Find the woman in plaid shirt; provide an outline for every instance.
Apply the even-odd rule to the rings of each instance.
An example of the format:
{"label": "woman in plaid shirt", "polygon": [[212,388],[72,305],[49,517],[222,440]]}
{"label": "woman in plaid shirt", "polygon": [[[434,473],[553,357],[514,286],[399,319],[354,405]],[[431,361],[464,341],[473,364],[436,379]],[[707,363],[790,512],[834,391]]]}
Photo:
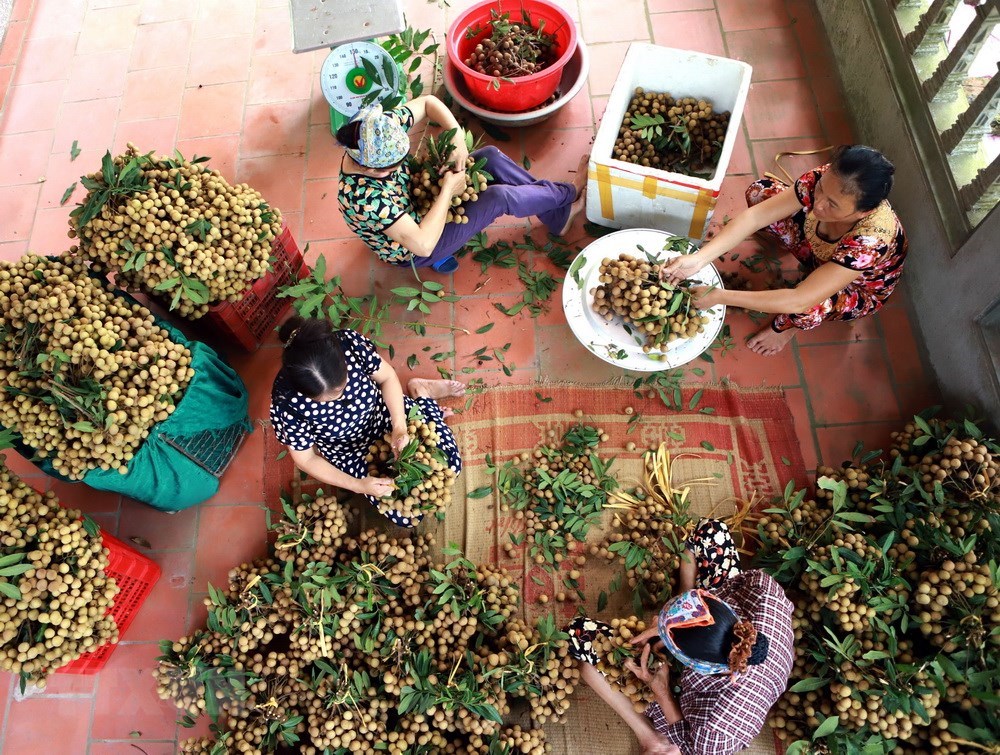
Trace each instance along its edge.
{"label": "woman in plaid shirt", "polygon": [[[725,523],[704,519],[687,542],[688,558],[683,560],[680,571],[680,594],[665,605],[648,630],[632,640],[642,651],[639,664],[628,662],[630,670],[650,687],[656,699],[641,716],[624,694],[612,688],[594,664],[598,661],[590,642],[596,634],[610,630],[606,623],[579,617],[568,627],[574,654],[581,662],[581,677],[627,722],[647,755],[727,755],[745,748],[762,730],[771,707],[785,689],[794,659],[792,619],[793,606],[775,580],[760,570],[740,571],[737,552]],[[654,673],[649,667],[649,656],[659,642],[686,668],[672,684],[669,663],[663,662]]]}

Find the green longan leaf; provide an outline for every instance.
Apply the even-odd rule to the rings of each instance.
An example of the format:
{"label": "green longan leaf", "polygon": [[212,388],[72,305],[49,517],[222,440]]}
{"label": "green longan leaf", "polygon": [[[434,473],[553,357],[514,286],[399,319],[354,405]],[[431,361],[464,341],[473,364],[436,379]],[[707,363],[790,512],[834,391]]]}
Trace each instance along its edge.
{"label": "green longan leaf", "polygon": [[64,192],[59,202],[60,206],[65,205],[72,195],[75,190],[77,186],[77,182],[73,182]]}
{"label": "green longan leaf", "polygon": [[487,485],[469,492],[466,498],[473,499],[479,499],[484,498],[492,493],[494,489],[492,485]]}
{"label": "green longan leaf", "polygon": [[825,737],[833,733],[838,728],[839,722],[839,716],[833,715],[826,718],[817,728],[813,734],[812,739],[815,740]]}
{"label": "green longan leaf", "polygon": [[495,323],[491,322],[479,328],[474,332],[477,334],[484,334],[490,330],[494,327]]}

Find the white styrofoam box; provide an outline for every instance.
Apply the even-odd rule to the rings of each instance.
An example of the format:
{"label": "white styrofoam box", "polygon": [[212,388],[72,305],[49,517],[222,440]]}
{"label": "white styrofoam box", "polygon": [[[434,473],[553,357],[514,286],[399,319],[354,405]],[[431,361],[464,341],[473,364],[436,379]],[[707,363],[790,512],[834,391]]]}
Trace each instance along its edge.
{"label": "white styrofoam box", "polygon": [[[610,96],[592,149],[588,171],[587,217],[591,222],[615,228],[655,228],[696,239],[702,238],[707,228],[740,130],[741,119],[751,80],[752,67],[743,62],[717,56],[642,43],[633,43],[628,50]],[[668,92],[675,97],[692,97],[708,100],[716,112],[731,111],[731,117],[718,164],[711,178],[702,179],[613,159],[613,148],[629,103],[637,86],[655,93]]]}

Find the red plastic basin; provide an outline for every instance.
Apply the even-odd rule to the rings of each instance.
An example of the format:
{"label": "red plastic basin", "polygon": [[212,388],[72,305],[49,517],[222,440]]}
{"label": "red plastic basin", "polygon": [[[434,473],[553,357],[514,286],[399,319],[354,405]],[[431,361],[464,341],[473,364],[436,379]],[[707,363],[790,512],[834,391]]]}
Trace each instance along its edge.
{"label": "red plastic basin", "polygon": [[[563,69],[571,59],[577,45],[577,31],[574,22],[563,9],[545,0],[485,0],[459,14],[448,31],[446,45],[449,61],[462,76],[471,96],[485,108],[499,112],[518,112],[528,110],[544,103],[556,90],[560,82]],[[483,74],[468,67],[465,62],[477,44],[492,34],[491,10],[498,14],[509,13],[511,22],[518,23],[528,20],[535,29],[544,20],[544,32],[554,36],[557,58],[554,64],[539,72],[506,80]],[[466,35],[470,28],[483,29],[480,33],[469,39]],[[523,12],[528,13],[529,19],[523,17]]]}

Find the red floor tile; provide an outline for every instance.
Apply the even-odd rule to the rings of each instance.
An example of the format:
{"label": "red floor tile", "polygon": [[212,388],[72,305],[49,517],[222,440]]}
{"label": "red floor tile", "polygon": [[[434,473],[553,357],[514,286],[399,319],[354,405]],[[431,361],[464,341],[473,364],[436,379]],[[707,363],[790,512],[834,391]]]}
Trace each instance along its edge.
{"label": "red floor tile", "polygon": [[[69,156],[73,141],[77,141],[79,149],[96,151],[100,154],[111,148],[121,105],[121,97],[115,97],[62,103],[57,117],[52,149],[53,153]],[[98,169],[99,163],[91,165],[80,163],[86,157],[86,152],[72,164],[81,166],[81,172]]]}
{"label": "red floor tile", "polygon": [[523,134],[524,153],[530,160],[530,171],[536,177],[556,181],[572,183],[575,179],[581,158],[590,153],[595,134],[588,128],[553,131],[530,131]]}
{"label": "red floor tile", "polygon": [[120,509],[121,495],[113,492],[96,490],[81,482],[74,483],[51,479],[48,488],[55,493],[63,505],[70,508],[78,509],[87,514],[104,513],[116,513]]}
{"label": "red floor tile", "polygon": [[65,101],[76,101],[121,96],[124,92],[130,52],[123,50],[109,52],[101,52],[75,56],[69,77]]}
{"label": "red floor tile", "polygon": [[790,19],[783,0],[717,0],[716,4],[723,29],[728,32],[749,29],[756,29],[785,26],[789,25]]}
{"label": "red floor tile", "polygon": [[193,55],[189,65],[188,80],[190,86],[221,84],[235,82],[245,82],[250,68],[252,40],[248,34],[214,40],[209,48],[200,54]]}
{"label": "red floor tile", "polygon": [[33,698],[19,701],[12,701],[10,705],[10,716],[3,749],[4,755],[17,755],[30,752],[44,752],[53,755],[79,755],[86,752],[88,727],[92,704],[90,698]]}
{"label": "red floor tile", "polygon": [[937,386],[933,376],[929,375],[924,378],[912,381],[897,383],[896,388],[900,410],[899,411],[900,416],[907,419],[926,408],[943,404],[941,391]]}
{"label": "red floor tile", "polygon": [[119,644],[100,674],[97,691],[94,701],[94,713],[91,734],[92,739],[130,739],[131,732],[138,731],[144,739],[171,739],[175,736],[177,712],[173,705],[157,698],[152,672],[156,664],[155,658],[160,654],[158,643]]}
{"label": "red floor tile", "polygon": [[835,69],[831,47],[817,14],[813,0],[787,0],[788,11],[793,21],[792,28],[799,42],[799,48],[802,52],[808,72],[812,77],[822,77],[834,75]]}
{"label": "red floor tile", "polygon": [[256,9],[252,6],[248,7],[244,0],[203,0],[199,3],[195,21],[195,39],[212,39],[249,34],[253,32]]}
{"label": "red floor tile", "polygon": [[326,262],[328,279],[339,275],[344,291],[350,296],[360,296],[370,294],[373,288],[373,267],[381,264],[366,244],[358,237],[344,239],[326,240],[310,242],[306,260],[307,264],[314,265],[321,254]]}
{"label": "red floor tile", "polygon": [[178,138],[185,139],[219,135],[239,132],[242,122],[246,86],[244,82],[197,86],[185,90],[181,106]]}
{"label": "red floor tile", "polygon": [[247,106],[245,116],[240,153],[243,158],[271,155],[296,155],[300,160],[304,159],[308,132],[308,111],[302,102],[283,102]]}
{"label": "red floor tile", "polygon": [[822,425],[895,419],[900,415],[892,389],[888,368],[883,356],[882,344],[878,341],[860,341],[856,343],[819,346],[803,346],[799,348],[806,383],[809,387],[816,422]]}
{"label": "red floor tile", "polygon": [[0,226],[0,243],[11,241],[24,241],[29,238],[40,191],[40,184],[16,186],[0,186],[0,207],[4,207],[4,221]]}
{"label": "red floor tile", "polygon": [[239,149],[239,135],[234,134],[223,136],[178,140],[175,147],[186,157],[190,159],[197,155],[210,157],[209,167],[219,171],[231,184],[236,182],[236,177]]}
{"label": "red floor tile", "polygon": [[908,312],[905,308],[885,308],[879,312],[877,316],[884,338],[892,373],[897,382],[907,383],[921,380],[926,373],[921,355],[922,346],[918,344]]}
{"label": "red floor tile", "polygon": [[148,553],[145,548],[131,541],[133,537],[141,538],[147,542],[153,551],[190,549],[194,546],[197,531],[198,507],[193,507],[173,513],[164,512],[126,497],[122,500],[119,529],[123,540],[130,543],[143,553]]}
{"label": "red floor tile", "polygon": [[819,439],[821,463],[827,466],[837,466],[850,459],[856,445],[859,440],[864,442],[864,453],[879,449],[888,450],[891,432],[899,430],[904,422],[891,422],[856,424],[833,427],[817,427],[817,435]]}
{"label": "red floor tile", "polygon": [[263,503],[262,490],[264,471],[260,462],[263,451],[263,434],[259,427],[245,438],[237,454],[221,478],[219,491],[207,502],[214,505],[223,504]]}
{"label": "red floor tile", "polygon": [[751,85],[745,115],[749,135],[752,140],[791,137],[817,136],[823,132],[815,108],[811,105],[814,101],[812,85],[806,80],[789,80],[757,83]]}
{"label": "red floor tile", "polygon": [[6,99],[10,86],[14,71],[14,65],[7,65],[5,66],[0,66],[0,108],[5,107]]}
{"label": "red floor tile", "polygon": [[49,677],[41,694],[45,696],[62,695],[81,695],[92,696],[96,688],[97,675],[64,674],[54,673]]}
{"label": "red floor tile", "polygon": [[[311,95],[313,84],[319,85],[305,60],[288,52],[254,57],[251,65],[247,97],[247,104],[303,100],[307,102]],[[303,111],[308,107],[303,101]]]}
{"label": "red floor tile", "polygon": [[806,470],[815,469],[818,463],[818,451],[813,437],[806,397],[804,389],[800,388],[786,388],[785,393],[786,400],[792,413],[796,431]]}
{"label": "red floor tile", "polygon": [[66,82],[62,80],[12,86],[9,91],[9,98],[4,112],[3,133],[8,135],[32,132],[49,131],[55,127],[60,100],[66,88]]}
{"label": "red floor tile", "polygon": [[254,54],[265,54],[290,51],[292,47],[292,38],[289,8],[280,6],[271,8],[260,8],[257,12],[253,37]]}
{"label": "red floor tile", "polygon": [[18,63],[17,72],[17,82],[23,84],[62,80],[68,76],[75,55],[78,35],[67,30],[58,36],[32,38],[25,41]]}
{"label": "red floor tile", "polygon": [[[146,755],[173,755],[176,751],[174,742],[150,742],[140,737],[128,740],[112,741],[97,741],[91,740],[87,755],[136,755],[139,746]],[[180,735],[184,738],[188,737],[187,733]]]}
{"label": "red floor tile", "polygon": [[129,142],[134,143],[140,152],[154,151],[158,154],[172,155],[178,131],[178,120],[176,116],[132,121],[118,121],[112,153],[116,155],[122,153]]}
{"label": "red floor tile", "polygon": [[552,116],[544,122],[544,129],[580,128],[589,126],[593,128],[594,122],[590,100],[587,94],[587,88],[585,85],[577,95]]}
{"label": "red floor tile", "polygon": [[30,238],[30,249],[35,252],[47,255],[61,254],[75,242],[68,237],[69,226],[68,221],[70,207],[57,207],[50,209],[38,209]]}
{"label": "red floor tile", "polygon": [[862,341],[880,339],[875,315],[850,322],[828,322],[817,328],[797,334],[796,341],[801,346],[829,343],[851,343]]}
{"label": "red floor tile", "polygon": [[138,6],[129,5],[100,9],[90,8],[85,17],[77,47],[77,55],[131,49],[139,18],[140,10]]}
{"label": "red floor tile", "polygon": [[[189,20],[175,20],[156,23],[145,23],[137,29],[129,63],[129,71],[165,67],[189,60],[193,28],[193,23]],[[189,65],[194,66],[197,61],[209,56],[196,55]],[[196,83],[218,83],[198,81]]]}
{"label": "red floor tile", "polygon": [[[182,636],[186,630],[188,599],[194,576],[194,552],[189,550],[171,553],[150,553],[138,548],[161,567],[161,576],[131,625],[123,636],[123,640],[131,642],[148,641],[158,641],[165,638],[176,638]],[[122,534],[127,536],[128,530],[123,522]]]}
{"label": "red floor tile", "polygon": [[34,131],[25,133],[0,135],[0,162],[3,166],[3,182],[8,185],[25,184],[33,184],[44,178],[48,163],[48,154],[52,147],[53,131]]}
{"label": "red floor tile", "polygon": [[588,79],[591,95],[606,95],[610,93],[616,80],[630,43],[624,42],[610,43],[589,45],[589,50],[591,57],[591,65]]}
{"label": "red floor tile", "polygon": [[305,188],[305,207],[304,240],[343,238],[351,238],[355,236],[346,224],[341,213],[337,200],[338,184],[337,179],[306,181]]}
{"label": "red floor tile", "polygon": [[35,0],[32,6],[30,28],[28,32],[29,37],[49,37],[63,33],[68,29],[78,30],[82,28],[88,5],[87,0],[67,0],[57,3],[48,3]]}
{"label": "red floor tile", "polygon": [[181,67],[156,68],[132,71],[127,74],[125,89],[121,107],[120,119],[128,121],[176,116],[179,112],[185,84],[186,68]]}
{"label": "red floor tile", "polygon": [[8,25],[6,33],[2,40],[2,46],[0,46],[0,66],[10,65],[17,61],[19,57],[28,25],[26,21],[13,21]]}
{"label": "red floor tile", "polygon": [[[69,151],[72,141],[67,144],[66,149],[59,149],[49,156],[48,166],[44,174],[45,179],[40,194],[39,205],[40,209],[53,209],[61,206],[65,215],[64,222],[68,228],[68,214],[75,204],[83,199],[87,192],[80,182],[80,176],[94,166],[99,166],[103,152],[92,150],[81,152],[76,161],[71,161]],[[60,205],[65,192],[75,182],[76,187],[72,195],[64,204]],[[58,148],[58,143],[54,143],[54,148]]]}
{"label": "red floor tile", "polygon": [[[659,45],[723,56],[726,54],[723,38],[716,13],[711,10],[650,15],[653,41]],[[685,92],[671,94],[689,94]]]}
{"label": "red floor tile", "polygon": [[[237,180],[248,184],[258,190],[269,204],[284,211],[293,212],[301,208],[305,165],[300,155],[272,155],[256,158],[240,159],[237,169]],[[326,207],[339,213],[335,206],[335,193],[332,197],[332,203]],[[309,184],[305,184],[308,197]]]}
{"label": "red floor tile", "polygon": [[647,0],[648,9],[651,14],[655,13],[685,11],[690,10],[714,10],[715,6],[715,0]]}
{"label": "red floor tile", "polygon": [[796,46],[797,39],[792,28],[787,26],[782,28],[751,29],[726,33],[726,39],[730,57],[745,61],[753,66],[753,81],[761,81],[776,79],[800,78],[806,76],[806,68]]}
{"label": "red floor tile", "polygon": [[266,534],[264,510],[257,504],[232,506],[214,506],[204,507],[201,512],[196,550],[196,560],[194,590],[201,591],[206,590],[206,583],[225,585],[228,571],[243,562],[252,560],[264,555]]}
{"label": "red floor tile", "polygon": [[620,0],[614,3],[599,3],[589,8],[582,24],[584,37],[588,44],[593,43],[636,40],[646,42],[650,41],[648,29],[645,23],[645,9],[643,0]]}
{"label": "red floor tile", "polygon": [[169,21],[194,19],[199,5],[199,0],[145,0],[142,5],[142,11],[140,17],[140,24],[150,24]]}
{"label": "red floor tile", "polygon": [[556,382],[562,381],[586,383],[602,383],[622,376],[621,367],[602,361],[578,341],[567,326],[536,327],[536,346],[539,378]]}
{"label": "red floor tile", "polygon": [[327,120],[320,124],[310,125],[308,131],[308,150],[306,156],[306,179],[338,178],[344,152],[332,134]]}
{"label": "red floor tile", "polygon": [[743,386],[767,385],[776,386],[791,386],[800,384],[800,379],[792,348],[787,347],[777,354],[769,357],[756,354],[745,345],[746,339],[767,325],[770,321],[755,323],[745,312],[727,312],[726,321],[730,328],[731,335],[736,344],[735,348],[723,356],[715,355],[715,373],[717,378],[727,377],[737,384]]}
{"label": "red floor tile", "polygon": [[[494,305],[499,304],[509,308],[522,299],[518,295],[491,295],[484,299],[470,299],[456,304],[456,320],[473,332],[469,335],[457,334],[455,338],[456,357],[458,369],[467,366],[484,371],[502,370],[499,360],[484,361],[481,365],[473,355],[482,346],[489,346],[488,355],[492,355],[492,349],[500,349],[507,343],[511,344],[504,356],[504,363],[509,367],[527,368],[536,365],[536,351],[534,323],[525,311],[511,317],[499,312]],[[495,326],[484,335],[475,334],[474,330],[492,321]]]}
{"label": "red floor tile", "polygon": [[734,148],[731,154],[730,161],[726,170],[727,175],[738,175],[753,174],[754,172],[749,144],[746,135],[745,126],[741,123],[738,130],[734,135],[730,137],[734,142]]}

